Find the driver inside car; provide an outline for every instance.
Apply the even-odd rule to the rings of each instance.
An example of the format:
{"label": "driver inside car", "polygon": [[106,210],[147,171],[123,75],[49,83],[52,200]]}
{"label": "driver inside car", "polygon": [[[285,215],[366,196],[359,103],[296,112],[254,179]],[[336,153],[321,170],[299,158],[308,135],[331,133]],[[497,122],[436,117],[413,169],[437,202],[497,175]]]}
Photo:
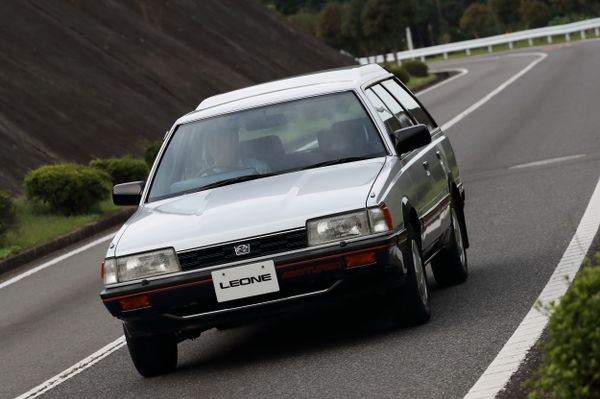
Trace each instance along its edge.
{"label": "driver inside car", "polygon": [[230,126],[223,129],[217,129],[207,134],[206,141],[206,148],[208,155],[214,161],[210,169],[210,174],[216,174],[228,172],[234,170],[253,168],[260,174],[271,173],[270,167],[262,161],[243,156],[240,146],[238,128]]}

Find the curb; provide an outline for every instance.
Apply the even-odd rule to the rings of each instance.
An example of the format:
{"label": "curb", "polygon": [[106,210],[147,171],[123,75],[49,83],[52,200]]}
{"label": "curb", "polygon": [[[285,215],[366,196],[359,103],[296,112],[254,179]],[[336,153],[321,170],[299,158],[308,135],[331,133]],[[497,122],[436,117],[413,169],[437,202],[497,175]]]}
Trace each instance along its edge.
{"label": "curb", "polygon": [[16,269],[30,262],[83,240],[110,228],[114,227],[125,222],[136,210],[125,210],[93,224],[87,225],[73,232],[61,236],[46,243],[27,250],[18,254],[11,256],[4,260],[0,261],[0,275]]}
{"label": "curb", "polygon": [[419,92],[435,85],[451,77],[457,73],[453,71],[441,71],[439,72],[431,72],[437,77],[431,81],[417,87],[416,87],[412,90],[411,90],[414,94],[418,94]]}

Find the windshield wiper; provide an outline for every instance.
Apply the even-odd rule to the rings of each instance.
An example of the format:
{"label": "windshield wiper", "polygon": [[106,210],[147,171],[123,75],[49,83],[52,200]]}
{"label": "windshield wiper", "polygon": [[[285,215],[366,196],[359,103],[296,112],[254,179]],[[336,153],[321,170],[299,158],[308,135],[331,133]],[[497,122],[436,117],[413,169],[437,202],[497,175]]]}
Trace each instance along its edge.
{"label": "windshield wiper", "polygon": [[335,159],[316,163],[305,167],[301,168],[302,170],[321,167],[340,164],[345,163],[352,162],[369,159],[374,158],[373,154],[372,156],[352,157],[348,157]]}
{"label": "windshield wiper", "polygon": [[226,179],[205,185],[198,188],[197,191],[224,186],[241,182],[262,178],[276,175],[276,173],[266,173],[268,174],[263,174],[247,175]]}

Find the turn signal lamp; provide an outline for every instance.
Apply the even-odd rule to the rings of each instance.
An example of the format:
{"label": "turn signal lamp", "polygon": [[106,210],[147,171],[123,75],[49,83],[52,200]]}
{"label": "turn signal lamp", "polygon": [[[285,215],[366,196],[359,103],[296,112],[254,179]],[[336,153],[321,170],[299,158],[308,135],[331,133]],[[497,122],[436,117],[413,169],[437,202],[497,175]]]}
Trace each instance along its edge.
{"label": "turn signal lamp", "polygon": [[118,301],[119,305],[123,311],[133,310],[148,307],[150,306],[150,301],[148,295],[139,295],[123,299]]}
{"label": "turn signal lamp", "polygon": [[349,268],[367,265],[376,263],[376,252],[372,252],[368,252],[351,255],[346,256],[345,259],[346,267]]}

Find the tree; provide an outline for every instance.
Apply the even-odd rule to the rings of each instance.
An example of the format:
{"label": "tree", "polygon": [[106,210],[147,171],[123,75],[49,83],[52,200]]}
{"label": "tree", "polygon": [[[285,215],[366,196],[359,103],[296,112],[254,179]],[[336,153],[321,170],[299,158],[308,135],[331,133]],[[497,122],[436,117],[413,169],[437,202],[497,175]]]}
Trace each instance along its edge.
{"label": "tree", "polygon": [[520,0],[489,0],[488,4],[490,8],[494,13],[496,18],[503,26],[505,30],[510,30],[516,27],[520,21],[519,14],[519,4]]}
{"label": "tree", "polygon": [[342,21],[343,9],[340,3],[330,3],[320,12],[319,16],[317,30],[317,36],[331,46],[338,49],[342,48],[344,40],[342,29]]}
{"label": "tree", "polygon": [[412,0],[367,0],[362,12],[361,18],[363,25],[363,30],[365,38],[374,45],[375,50],[385,52],[390,51],[395,52],[404,46],[405,39],[405,30],[409,25],[414,14],[415,6]]}
{"label": "tree", "polygon": [[290,15],[300,13],[302,12],[317,13],[321,10],[323,6],[328,0],[263,0],[263,3],[268,6],[274,7],[277,11],[285,15]]}
{"label": "tree", "polygon": [[317,33],[319,18],[317,14],[314,14],[302,12],[303,13],[293,14],[288,17],[288,20],[293,24],[303,30],[314,36],[317,36]]}
{"label": "tree", "polygon": [[344,39],[346,49],[355,55],[361,55],[362,52],[368,51],[364,44],[364,37],[361,17],[363,9],[366,3],[366,0],[352,0],[351,2],[344,4],[343,9],[341,28]]}
{"label": "tree", "polygon": [[441,3],[439,0],[422,0],[417,2],[416,1],[415,16],[412,25],[413,40],[417,47],[428,46],[439,43],[438,35],[445,33],[447,30],[447,24],[442,14]]}
{"label": "tree", "polygon": [[562,16],[583,15],[588,14],[590,7],[594,2],[593,0],[552,0],[552,5],[555,10]]}
{"label": "tree", "polygon": [[473,3],[468,6],[459,22],[460,29],[477,38],[484,36],[492,35],[498,33],[497,22],[492,11],[486,4],[477,3]]}
{"label": "tree", "polygon": [[547,25],[551,17],[551,13],[548,5],[543,2],[539,0],[522,0],[519,9],[519,13],[521,18],[526,25],[527,28],[535,28],[542,27]]}

